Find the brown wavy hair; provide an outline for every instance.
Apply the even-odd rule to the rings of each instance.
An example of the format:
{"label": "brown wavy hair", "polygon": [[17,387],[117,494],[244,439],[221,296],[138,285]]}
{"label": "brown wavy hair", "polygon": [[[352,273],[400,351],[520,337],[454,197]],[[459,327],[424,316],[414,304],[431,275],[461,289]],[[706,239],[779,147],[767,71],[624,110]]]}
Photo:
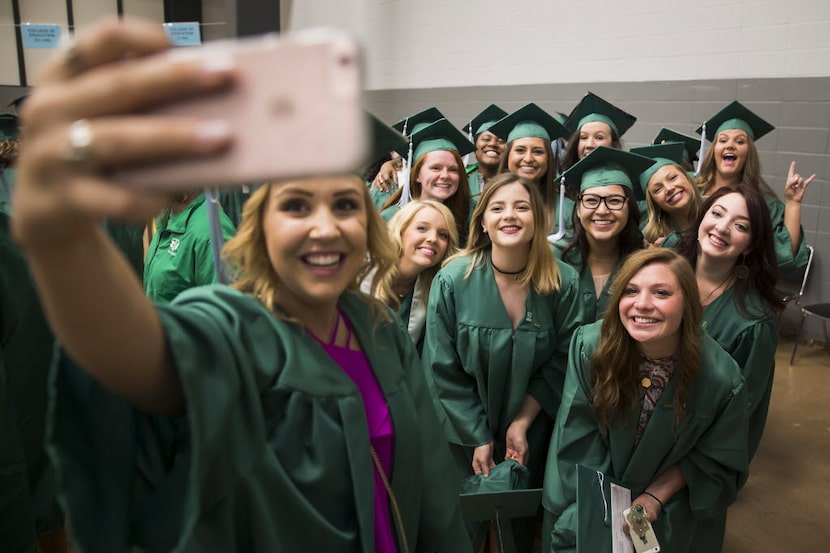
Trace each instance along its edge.
{"label": "brown wavy hair", "polygon": [[484,267],[486,258],[492,247],[489,235],[482,230],[484,214],[493,195],[501,188],[518,182],[528,191],[534,220],[534,233],[531,239],[528,265],[520,281],[523,286],[532,285],[535,292],[541,295],[551,294],[560,290],[561,278],[557,263],[549,244],[545,227],[537,222],[545,220],[545,210],[541,195],[536,185],[529,180],[512,173],[502,173],[493,178],[482,193],[471,218],[469,229],[469,241],[466,248],[445,261],[444,266],[456,257],[471,256],[469,266],[465,274],[466,279],[476,267]]}
{"label": "brown wavy hair", "polygon": [[[747,135],[748,151],[741,177],[742,182],[758,191],[764,196],[768,196],[778,199],[777,195],[763,178],[761,170],[760,158],[754,140]],[[717,167],[715,159],[715,144],[717,140],[717,135],[706,153],[699,174],[695,180],[695,184],[702,195],[706,196],[711,194],[716,181]]]}
{"label": "brown wavy hair", "polygon": [[[459,181],[458,188],[455,194],[446,200],[445,204],[450,210],[454,217],[458,234],[461,241],[465,243],[467,219],[469,215],[471,199],[467,175],[463,161],[458,152],[454,150],[445,150],[452,154],[455,159],[459,169]],[[417,181],[419,172],[423,167],[430,152],[428,152],[417,159],[410,172],[410,193],[412,199],[419,199],[422,191],[421,183]],[[381,211],[391,206],[397,205],[402,195],[402,187],[399,187],[392,196],[388,198],[382,207]]]}
{"label": "brown wavy hair", "polygon": [[684,309],[680,332],[679,349],[676,354],[678,383],[673,399],[673,408],[676,418],[676,425],[685,420],[685,407],[688,401],[690,388],[696,377],[702,355],[702,321],[703,311],[699,301],[699,294],[694,271],[685,258],[668,248],[650,248],[634,252],[625,259],[612,284],[613,291],[608,310],[602,324],[600,341],[597,349],[591,358],[592,395],[594,410],[600,429],[605,433],[613,422],[629,420],[637,411],[639,400],[639,368],[643,361],[637,342],[628,334],[619,314],[619,306],[629,281],[644,267],[655,264],[666,265],[676,276],[684,301]]}
{"label": "brown wavy hair", "polygon": [[[272,189],[282,183],[267,183],[259,187],[246,202],[243,209],[242,219],[235,236],[226,243],[222,251],[222,257],[237,279],[231,284],[233,288],[255,295],[267,308],[276,313],[274,297],[281,282],[269,259],[263,225],[265,211],[268,207]],[[370,193],[366,186],[361,186],[362,193],[367,219],[367,242],[366,263],[348,288],[357,290],[362,277],[369,271],[377,269],[378,274],[387,271],[397,262],[395,250],[387,234],[386,224],[372,205]],[[379,306],[378,315],[390,319],[388,312],[381,302],[369,297],[369,301]],[[346,178],[361,178],[356,175],[346,175]]]}

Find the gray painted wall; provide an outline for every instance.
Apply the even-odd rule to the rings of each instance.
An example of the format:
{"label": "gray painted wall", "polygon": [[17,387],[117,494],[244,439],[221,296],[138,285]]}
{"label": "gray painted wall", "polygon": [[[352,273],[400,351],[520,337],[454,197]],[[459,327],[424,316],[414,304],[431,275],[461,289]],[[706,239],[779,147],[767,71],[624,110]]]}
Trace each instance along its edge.
{"label": "gray painted wall", "polygon": [[[818,176],[809,189],[803,207],[803,226],[807,242],[816,248],[816,258],[804,299],[805,303],[830,302],[830,146],[830,78],[760,79],[561,84],[367,91],[365,103],[368,109],[389,123],[434,104],[459,127],[486,105],[493,102],[509,111],[531,101],[550,111],[569,112],[588,89],[638,117],[637,123],[624,137],[625,148],[648,144],[663,126],[692,135],[701,122],[732,100],[738,99],[776,126],[776,130],[758,141],[764,177],[781,198],[789,163],[795,159],[799,173],[808,175],[814,173]],[[788,307],[782,318],[782,333],[795,334],[801,313],[793,307]],[[806,337],[823,340],[823,332],[817,319],[809,317],[804,333]]]}

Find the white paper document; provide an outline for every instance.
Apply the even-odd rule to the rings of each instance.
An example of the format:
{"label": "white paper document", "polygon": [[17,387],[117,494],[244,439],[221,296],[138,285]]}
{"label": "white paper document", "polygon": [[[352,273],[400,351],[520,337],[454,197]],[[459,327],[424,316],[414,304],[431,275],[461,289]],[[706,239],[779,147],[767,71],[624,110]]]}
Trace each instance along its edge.
{"label": "white paper document", "polygon": [[610,484],[611,504],[611,524],[613,553],[634,553],[634,546],[629,536],[623,530],[623,526],[624,520],[623,511],[631,506],[631,491],[627,488],[612,483]]}

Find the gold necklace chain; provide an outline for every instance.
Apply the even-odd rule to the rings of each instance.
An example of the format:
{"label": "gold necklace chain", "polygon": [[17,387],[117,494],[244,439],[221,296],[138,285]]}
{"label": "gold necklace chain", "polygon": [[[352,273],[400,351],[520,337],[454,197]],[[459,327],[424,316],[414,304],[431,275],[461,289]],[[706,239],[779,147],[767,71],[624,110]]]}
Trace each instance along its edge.
{"label": "gold necklace chain", "polygon": [[409,549],[402,518],[398,504],[390,483],[382,466],[380,460],[374,447],[370,445],[370,454],[386,489],[401,536],[404,553],[409,553]]}
{"label": "gold necklace chain", "polygon": [[727,277],[724,280],[708,293],[706,297],[701,300],[701,305],[703,306],[708,305],[707,300],[709,300],[714,294],[731,280],[733,276],[732,272],[731,271]]}

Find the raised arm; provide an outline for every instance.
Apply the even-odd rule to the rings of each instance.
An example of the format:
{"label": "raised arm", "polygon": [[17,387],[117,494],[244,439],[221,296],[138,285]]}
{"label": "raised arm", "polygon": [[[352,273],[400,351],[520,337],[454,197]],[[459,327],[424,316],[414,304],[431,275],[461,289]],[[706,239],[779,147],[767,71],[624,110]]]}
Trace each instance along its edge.
{"label": "raised arm", "polygon": [[784,191],[785,200],[784,219],[784,224],[790,234],[792,253],[796,256],[801,238],[801,207],[803,198],[807,188],[815,178],[815,173],[806,179],[796,172],[796,162],[792,161],[789,169]]}
{"label": "raised arm", "polygon": [[229,139],[226,124],[199,125],[187,120],[130,115],[152,106],[225,87],[233,81],[233,67],[217,59],[208,67],[192,62],[163,60],[151,55],[167,49],[169,45],[161,26],[139,22],[123,23],[111,22],[96,26],[59,57],[47,64],[22,114],[26,145],[19,162],[13,232],[26,253],[50,324],[68,354],[110,390],[128,399],[141,409],[158,413],[181,412],[184,403],[159,319],[129,265],[100,226],[101,217],[144,222],[159,212],[165,201],[164,196],[121,187],[111,175],[118,168],[186,157],[209,155],[226,146]]}

